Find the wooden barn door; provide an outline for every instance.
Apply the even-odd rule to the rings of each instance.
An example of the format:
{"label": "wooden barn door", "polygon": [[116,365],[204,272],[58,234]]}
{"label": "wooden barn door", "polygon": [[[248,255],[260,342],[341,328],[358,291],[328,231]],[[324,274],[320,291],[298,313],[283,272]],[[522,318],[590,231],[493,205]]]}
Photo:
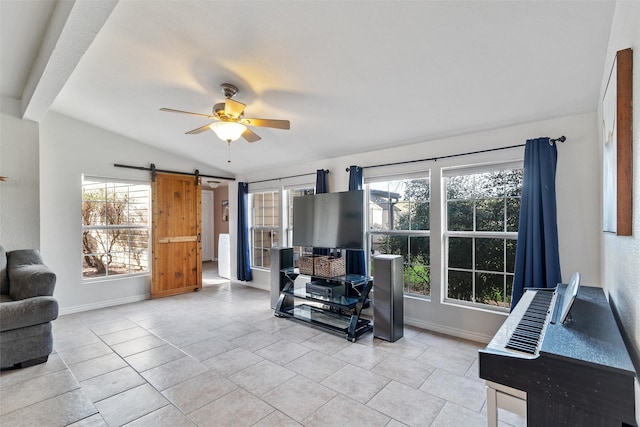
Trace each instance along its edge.
{"label": "wooden barn door", "polygon": [[193,291],[202,287],[201,263],[201,187],[194,176],[158,173],[152,185],[152,203],[153,207],[152,230],[152,249],[153,259],[151,293],[152,298],[168,296]]}

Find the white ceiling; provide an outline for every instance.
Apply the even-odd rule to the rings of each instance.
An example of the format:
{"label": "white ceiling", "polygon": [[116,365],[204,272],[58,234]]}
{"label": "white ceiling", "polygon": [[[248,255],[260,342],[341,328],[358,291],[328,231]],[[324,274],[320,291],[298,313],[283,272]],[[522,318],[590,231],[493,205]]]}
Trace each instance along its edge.
{"label": "white ceiling", "polygon": [[[42,117],[28,108],[38,102],[49,109],[193,160],[201,161],[233,174],[355,153],[596,110],[614,4],[609,1],[218,1],[120,0],[86,18],[88,11],[80,8],[88,3],[93,11],[97,2],[70,2],[0,0],[2,22],[1,95],[22,99],[26,118],[39,121]],[[224,101],[219,85],[227,81],[240,89],[235,99],[246,104],[247,117],[290,119],[291,130],[252,128],[263,140],[250,144],[241,139],[231,144],[232,163],[227,163],[227,146],[210,131],[191,136],[183,133],[208,123],[206,118],[162,112],[158,108],[166,107],[208,114],[215,103]],[[34,73],[38,48],[40,57],[48,55],[50,63],[73,63],[66,71],[52,66]],[[41,82],[42,92],[54,93],[48,97],[29,92],[28,76]],[[75,59],[55,62],[56,51],[67,46]],[[45,32],[49,22],[60,30]],[[58,19],[53,7],[68,20]]]}

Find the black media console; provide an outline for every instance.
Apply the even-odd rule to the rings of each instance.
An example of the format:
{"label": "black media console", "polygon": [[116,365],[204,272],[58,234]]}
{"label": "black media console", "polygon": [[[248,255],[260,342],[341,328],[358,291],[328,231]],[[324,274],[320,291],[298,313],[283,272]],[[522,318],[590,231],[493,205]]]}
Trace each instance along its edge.
{"label": "black media console", "polygon": [[[364,304],[373,285],[373,277],[350,274],[330,278],[313,276],[309,282],[303,287],[295,288],[294,283],[299,273],[297,269],[290,267],[280,270],[280,295],[275,308],[275,316],[280,317],[285,317],[344,336],[351,342],[373,329],[371,321],[360,317]],[[345,296],[347,285],[354,289],[357,296]],[[295,305],[296,301],[303,301],[303,303]]]}

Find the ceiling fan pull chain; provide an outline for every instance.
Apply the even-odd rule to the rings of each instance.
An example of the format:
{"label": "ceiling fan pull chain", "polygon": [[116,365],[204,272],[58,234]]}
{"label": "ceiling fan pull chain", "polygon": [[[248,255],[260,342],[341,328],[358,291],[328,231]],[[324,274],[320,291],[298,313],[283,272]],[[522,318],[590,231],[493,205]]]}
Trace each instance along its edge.
{"label": "ceiling fan pull chain", "polygon": [[226,141],[228,142],[228,158],[227,162],[230,163],[231,163],[230,156],[230,148],[231,142],[230,140]]}

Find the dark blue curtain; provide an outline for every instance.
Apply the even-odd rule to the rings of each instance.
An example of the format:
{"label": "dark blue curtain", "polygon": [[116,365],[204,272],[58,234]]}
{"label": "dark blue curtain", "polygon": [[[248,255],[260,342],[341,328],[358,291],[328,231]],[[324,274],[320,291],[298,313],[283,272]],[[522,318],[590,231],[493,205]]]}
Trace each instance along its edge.
{"label": "dark blue curtain", "polygon": [[[346,250],[346,270],[347,274],[351,274],[366,275],[365,256],[364,251]],[[362,168],[352,165],[349,169],[349,191],[358,190],[362,190],[363,178]]]}
{"label": "dark blue curtain", "polygon": [[[328,170],[318,169],[316,175],[316,179],[315,194],[321,194],[328,193]],[[313,248],[313,255],[321,255],[328,256],[330,253],[330,248]]]}
{"label": "dark blue curtain", "polygon": [[555,179],[557,159],[557,149],[555,143],[550,142],[550,138],[539,138],[526,141],[523,184],[518,230],[513,290],[511,308],[515,307],[523,293],[524,287],[552,288],[561,282],[561,275],[558,244]]}
{"label": "dark blue curtain", "polygon": [[316,179],[315,194],[321,194],[328,193],[328,176],[329,170],[319,169],[316,174]]}
{"label": "dark blue curtain", "polygon": [[237,278],[241,281],[252,281],[252,275],[250,263],[249,231],[248,228],[248,183],[238,182],[238,207],[237,230],[238,235],[237,242]]}

